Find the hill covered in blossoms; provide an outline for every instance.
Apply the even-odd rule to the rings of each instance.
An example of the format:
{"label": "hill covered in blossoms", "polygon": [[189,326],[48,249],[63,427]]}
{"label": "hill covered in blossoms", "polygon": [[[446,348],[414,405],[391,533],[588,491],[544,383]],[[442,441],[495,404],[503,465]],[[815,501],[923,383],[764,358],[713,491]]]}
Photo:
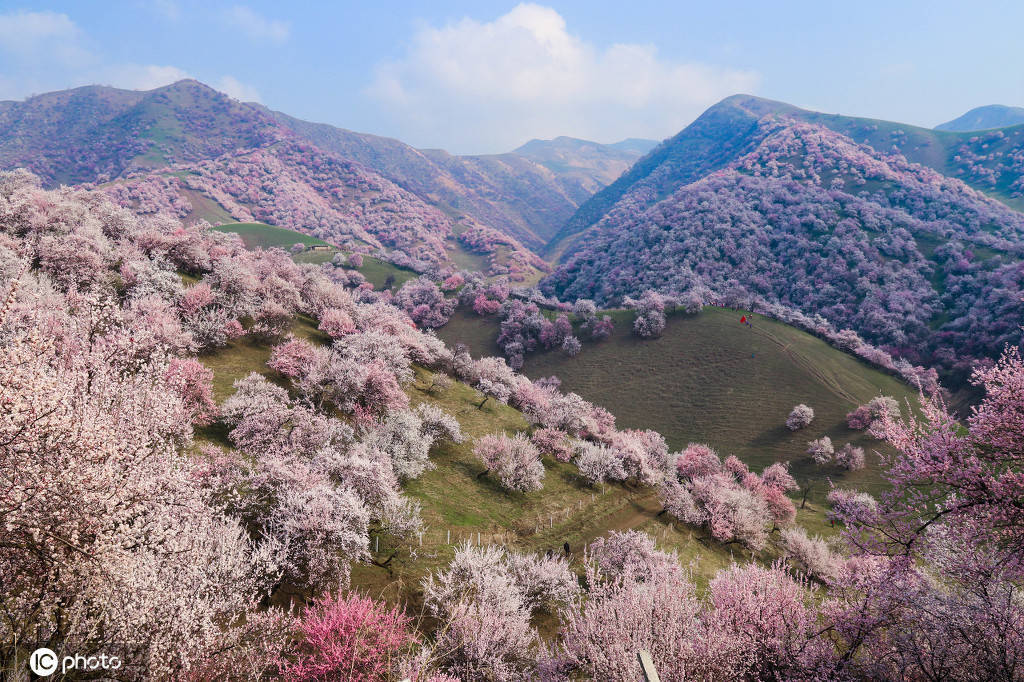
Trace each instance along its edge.
{"label": "hill covered in blossoms", "polygon": [[166,212],[191,221],[204,220],[214,223],[259,221],[315,236],[345,250],[386,254],[392,262],[422,271],[441,267],[458,254],[476,253],[490,275],[506,275],[518,281],[548,266],[511,237],[466,217],[460,221],[363,166],[298,140],[288,139],[261,148],[241,150],[199,162],[178,164],[162,170],[133,172],[116,181],[97,186],[124,206],[144,215]]}
{"label": "hill covered in blossoms", "polygon": [[[965,374],[974,360],[998,355],[1005,343],[1018,343],[1024,251],[1024,215],[976,189],[894,152],[885,153],[824,126],[773,113],[757,119],[735,97],[711,110],[678,137],[660,146],[588,203],[566,227],[559,268],[541,284],[545,291],[567,299],[588,298],[610,305],[648,290],[748,308],[757,299],[785,305],[851,330],[902,358]],[[588,207],[602,209],[590,228]]]}
{"label": "hill covered in blossoms", "polygon": [[[303,121],[252,103],[241,103],[194,80],[185,80],[148,92],[91,86],[36,96],[21,102],[0,102],[0,169],[24,167],[41,177],[46,185],[116,182],[131,176],[218,159],[252,156],[254,151],[285,142],[304,146],[322,165],[324,154],[337,159],[319,174],[341,166],[360,166],[373,184],[390,183],[404,191],[417,212],[441,211],[448,217],[442,222],[459,224],[475,230],[471,242],[481,243],[481,230],[498,232],[509,251],[525,251],[519,244],[539,249],[592,193],[614,179],[646,150],[643,142],[626,142],[620,147],[587,143],[557,150],[560,163],[550,163],[556,143],[540,141],[522,153],[458,157],[439,150],[418,150],[396,140]],[[315,201],[302,203],[304,193],[296,192],[292,201],[298,211],[283,227],[299,227],[324,208]],[[329,215],[310,224],[315,230],[333,219]],[[350,170],[333,179],[338,184],[347,183]],[[237,206],[221,206],[237,218]],[[262,197],[262,203],[277,201],[278,197]],[[426,239],[446,237],[443,230]],[[296,154],[287,154],[285,160],[299,160]],[[219,197],[229,191],[218,187]]]}
{"label": "hill covered in blossoms", "polygon": [[[806,509],[787,461],[757,467],[694,442],[674,452],[657,431],[617,427],[615,415],[546,379],[531,380],[498,359],[448,347],[426,328],[455,306],[444,290],[479,287],[484,302],[498,285],[425,278],[407,283],[395,296],[374,289],[355,269],[295,262],[284,249],[247,249],[239,236],[162,215],[138,215],[99,191],[43,190],[34,176],[21,171],[0,174],[0,520],[0,666],[18,671],[36,647],[122,661],[116,679],[316,680],[352,677],[420,681],[638,679],[637,650],[647,651],[664,679],[1012,679],[1024,652],[1021,605],[1020,406],[1024,364],[1014,350],[973,378],[985,397],[965,425],[946,413],[937,398],[924,398],[918,422],[891,398],[878,397],[847,415],[847,424],[891,445],[881,462],[892,485],[877,496],[843,486],[830,489],[826,508]],[[853,469],[866,466],[864,451],[819,438],[800,457]],[[817,416],[811,406],[798,403],[780,427],[809,434]],[[650,330],[665,323],[661,304],[638,307],[634,328]]]}
{"label": "hill covered in blossoms", "polygon": [[355,132],[324,124],[306,122],[279,112],[268,112],[283,126],[322,149],[353,160],[373,169],[402,187],[445,207],[455,215],[469,215],[484,224],[514,237],[530,248],[537,249],[549,240],[578,207],[596,191],[611,182],[654,145],[651,141],[640,140],[608,145],[565,138],[532,141],[510,153],[501,154],[456,156],[437,149],[418,150],[398,140]]}
{"label": "hill covered in blossoms", "polygon": [[1024,208],[1024,125],[981,132],[931,130],[894,122],[810,111],[784,103],[747,95],[734,95],[711,107],[689,126],[651,151],[613,183],[598,192],[581,207],[549,244],[546,251],[554,254],[573,235],[595,224],[625,195],[643,193],[647,204],[663,199],[680,187],[732,163],[759,143],[758,122],[763,118],[784,116],[791,120],[819,125],[868,146],[881,154],[899,154],[909,161],[932,169],[943,175],[960,179],[966,184],[990,195],[1019,210]]}

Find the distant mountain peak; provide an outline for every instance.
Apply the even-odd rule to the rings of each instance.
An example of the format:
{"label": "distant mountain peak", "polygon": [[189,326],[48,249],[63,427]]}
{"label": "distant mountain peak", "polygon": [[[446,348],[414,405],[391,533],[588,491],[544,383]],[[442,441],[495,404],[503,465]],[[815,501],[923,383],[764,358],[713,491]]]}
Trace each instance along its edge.
{"label": "distant mountain peak", "polygon": [[1024,107],[1019,107],[994,104],[974,108],[957,118],[934,127],[936,130],[962,132],[970,132],[1000,128],[1024,124]]}
{"label": "distant mountain peak", "polygon": [[632,154],[640,155],[647,152],[656,145],[657,141],[638,138],[627,138],[619,142],[608,144],[563,135],[550,139],[544,139],[534,138],[512,151],[512,153],[527,156],[537,153],[545,153],[555,149],[566,150],[592,149],[597,150],[605,150],[612,149]]}

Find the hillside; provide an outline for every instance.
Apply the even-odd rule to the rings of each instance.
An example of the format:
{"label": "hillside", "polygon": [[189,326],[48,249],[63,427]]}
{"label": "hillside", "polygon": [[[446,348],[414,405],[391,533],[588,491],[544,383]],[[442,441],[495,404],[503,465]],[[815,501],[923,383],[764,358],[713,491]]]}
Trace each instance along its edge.
{"label": "hillside", "polygon": [[975,108],[957,118],[934,127],[938,130],[965,132],[987,130],[1024,124],[1024,107],[1014,107],[1002,105],[989,105]]}
{"label": "hillside", "polygon": [[944,175],[956,178],[1018,209],[1024,208],[1024,127],[989,132],[980,136],[973,133],[933,130],[887,121],[821,113],[802,109],[788,104],[747,95],[734,95],[713,106],[680,133],[664,142],[638,161],[627,173],[584,203],[546,247],[545,253],[556,254],[569,238],[595,224],[619,201],[628,195],[642,196],[644,207],[664,198],[677,189],[733,162],[758,143],[758,121],[767,115],[820,125],[871,147],[879,153],[898,153],[909,161],[931,168]]}
{"label": "hillside", "polygon": [[[678,551],[684,562],[694,562],[696,576],[703,585],[719,570],[729,565],[737,550],[718,543],[703,529],[690,527],[659,514],[662,508],[653,490],[636,489],[617,484],[593,487],[579,476],[574,466],[545,458],[544,488],[527,494],[501,490],[490,478],[479,476],[483,468],[472,452],[474,439],[496,431],[514,432],[528,429],[528,422],[517,409],[492,401],[478,410],[479,393],[460,381],[443,390],[430,390],[432,372],[417,367],[415,381],[405,389],[413,406],[423,403],[438,406],[457,419],[467,439],[464,443],[440,443],[429,455],[435,468],[403,486],[403,492],[422,506],[423,534],[411,543],[380,533],[369,562],[353,565],[352,586],[396,603],[415,604],[422,600],[419,584],[426,575],[447,565],[459,545],[469,540],[486,545],[500,545],[514,550],[531,552],[560,551],[565,542],[577,556],[584,546],[611,530],[641,529],[656,538],[659,546]],[[254,371],[271,378],[275,375],[266,365],[271,350],[266,344],[237,341],[202,361],[214,371],[214,393],[219,402],[231,395],[232,382]],[[824,519],[825,505],[815,499],[798,514],[798,522],[812,532],[830,536],[835,532]],[[220,429],[212,428],[199,433],[201,441],[227,447],[231,445]],[[296,336],[323,341],[308,320],[299,320],[292,326]],[[756,556],[767,563],[780,555],[780,548],[774,543]],[[282,602],[290,593],[277,596]]]}
{"label": "hillside", "polygon": [[593,192],[614,180],[627,167],[649,149],[644,147],[645,141],[624,141],[620,147],[580,141],[572,145],[559,145],[552,141],[535,141],[508,154],[457,156],[438,150],[419,150],[394,139],[359,133],[325,124],[304,121],[268,109],[269,114],[290,131],[325,150],[356,161],[375,170],[404,188],[443,207],[454,216],[465,214],[484,224],[511,235],[528,246],[539,249]]}
{"label": "hillside", "polygon": [[18,102],[10,101],[0,102],[0,169],[24,167],[41,177],[48,186],[112,179],[132,169],[162,167],[172,163],[212,158],[233,150],[262,146],[280,138],[280,132],[273,120],[254,109],[193,80],[185,80],[150,91],[131,91],[99,86],[90,86],[40,95]]}
{"label": "hillside", "polygon": [[[825,127],[784,117],[742,118],[740,107],[732,104],[706,114],[705,135],[684,134],[684,146],[668,141],[635,166],[623,179],[650,165],[585,236],[569,243],[557,270],[542,283],[542,288],[565,299],[592,298],[608,306],[650,288],[680,296],[709,287],[711,300],[744,306],[756,298],[823,316],[839,328],[850,327],[866,339],[912,361],[959,372],[960,380],[973,358],[996,356],[1004,344],[1019,339],[1021,260],[1024,249],[1024,216],[955,180],[894,154],[885,154]],[[719,150],[703,159],[678,154],[702,146]],[[729,139],[712,138],[711,130],[734,132]],[[723,128],[711,124],[735,116],[736,124]],[[725,149],[745,152],[731,161]]]}
{"label": "hillside", "polygon": [[[576,358],[556,350],[528,355],[522,371],[534,380],[555,374],[562,381],[561,390],[572,391],[612,411],[621,427],[655,429],[664,435],[671,449],[680,449],[692,442],[708,443],[720,452],[735,454],[757,471],[777,461],[791,461],[794,475],[819,481],[815,498],[820,500],[828,490],[826,479],[876,491],[880,482],[874,465],[861,472],[844,472],[836,468],[815,466],[805,451],[809,440],[827,435],[838,444],[852,442],[870,452],[885,445],[845,425],[845,414],[881,393],[916,403],[916,392],[904,383],[798,329],[748,312],[709,307],[694,316],[679,312],[670,315],[665,332],[657,339],[640,339],[631,333],[633,311],[610,311],[617,327],[608,340],[586,342]],[[449,344],[466,343],[476,356],[500,353],[494,342],[498,332],[496,320],[460,310],[437,334]],[[816,420],[805,431],[791,432],[783,426],[787,414],[798,402],[813,406]],[[753,327],[740,326],[738,318],[746,313],[753,321]]]}
{"label": "hillside", "polygon": [[[414,407],[422,403],[439,407],[456,419],[467,439],[464,443],[440,442],[429,453],[434,468],[403,485],[403,492],[422,506],[423,532],[412,542],[376,532],[371,561],[353,566],[352,586],[399,603],[418,603],[421,578],[447,565],[459,544],[479,534],[481,544],[497,544],[519,551],[542,552],[569,544],[579,567],[579,549],[612,530],[639,529],[651,534],[661,548],[678,551],[684,563],[691,564],[702,587],[716,572],[728,566],[736,556],[769,562],[781,555],[777,533],[765,550],[753,553],[718,543],[707,530],[676,522],[664,515],[654,490],[612,483],[593,487],[582,478],[573,465],[546,458],[543,489],[528,493],[506,492],[481,473],[480,461],[473,455],[473,440],[494,431],[516,432],[532,428],[526,417],[512,406],[492,401],[478,408],[480,392],[457,380],[446,388],[433,388],[433,372],[417,365],[414,378],[404,389]],[[202,356],[202,362],[213,371],[213,398],[221,405],[235,391],[234,382],[254,372],[276,382],[281,377],[267,365],[273,343],[244,337]],[[836,532],[825,520],[826,475],[850,485],[872,487],[878,478],[870,471],[850,476],[828,466],[809,473],[819,483],[796,520],[810,531],[830,536]],[[256,224],[225,225],[217,230],[238,233],[250,250],[289,245],[303,236],[292,231]],[[840,358],[837,378],[850,382],[857,399],[876,396],[875,385],[902,398],[901,386],[869,371],[858,381],[856,362],[848,368]],[[606,357],[606,352],[629,349],[636,362],[627,366],[635,371],[651,358],[635,349],[622,323],[619,332],[601,346],[587,346],[596,353],[576,368],[581,371]],[[799,445],[767,456],[747,447],[734,451],[758,471],[772,462],[794,459],[794,474],[802,473],[806,458]],[[298,314],[290,324],[290,333],[320,346],[331,343],[308,316]],[[841,418],[847,403],[820,388],[805,393],[821,404],[822,419]],[[216,424],[197,430],[198,446],[234,447],[223,425]],[[724,336],[725,312],[711,311],[696,318],[718,344]],[[572,367],[562,366],[557,371],[582,385],[574,389],[586,396],[600,394],[621,406],[626,403],[611,392],[592,391]],[[620,417],[620,427],[643,428],[656,421],[671,424],[666,412],[644,418],[633,411]],[[477,331],[494,332],[494,324],[476,317],[453,320],[451,331],[477,323]],[[707,419],[727,414],[735,396],[722,394],[713,398],[719,409]],[[688,346],[696,339],[680,335],[675,316],[664,339],[684,339]],[[689,437],[666,431],[672,449],[685,447]],[[717,445],[723,453],[732,453],[740,441],[728,438]],[[777,325],[786,340],[807,336],[783,325]],[[544,370],[529,370],[532,377],[551,373],[552,365],[537,365]],[[287,589],[275,598],[282,603],[298,593]],[[368,277],[376,266],[367,259],[360,271]],[[794,389],[782,391],[782,400],[804,392]],[[826,356],[846,357],[824,345]],[[851,432],[857,443],[877,444]],[[780,377],[802,368],[795,362]],[[794,439],[809,439],[811,428]],[[704,362],[687,363],[691,369],[704,366]],[[725,434],[735,433],[724,422]],[[641,376],[655,376],[645,369]]]}
{"label": "hillside", "polygon": [[[707,306],[700,314],[670,313],[665,332],[656,339],[640,339],[630,332],[634,311],[610,310],[616,328],[607,340],[586,342],[582,352],[574,358],[557,351],[528,354],[523,372],[533,380],[556,374],[562,381],[562,387],[612,411],[622,428],[653,428],[664,435],[671,449],[681,449],[691,442],[707,442],[722,452],[735,454],[757,470],[776,461],[794,461],[794,471],[824,482],[827,477],[870,488],[879,482],[872,472],[851,473],[813,466],[805,455],[806,441],[826,434],[838,442],[852,442],[869,450],[887,447],[863,433],[846,428],[845,413],[881,394],[916,403],[916,391],[901,381],[799,329],[749,312]],[[498,355],[496,319],[460,310],[437,333],[450,346],[465,342],[475,357]],[[242,224],[217,228],[240,234],[249,248],[287,247],[305,238],[301,234],[264,225]],[[781,425],[788,411],[800,401],[815,407],[815,423],[805,431],[791,432]],[[367,258],[358,270],[380,289],[384,276],[391,274],[399,287],[411,274]],[[753,320],[753,327],[741,326],[738,321],[743,314]],[[426,401],[434,398],[428,390],[414,393]],[[216,383],[226,391],[231,384],[225,379]],[[299,327],[305,337],[315,333],[308,327]],[[494,417],[504,408],[493,406]]]}
{"label": "hillside", "polygon": [[404,263],[420,268],[473,261],[474,269],[509,275],[515,282],[534,278],[547,265],[511,237],[466,218],[456,222],[446,213],[362,165],[325,152],[309,143],[288,139],[262,148],[242,150],[199,162],[177,164],[167,169],[134,173],[101,187],[110,197],[144,215],[166,209],[190,221],[205,219],[214,224],[257,221],[302,232],[341,248],[372,253],[387,251]]}
{"label": "hillside", "polygon": [[689,183],[723,166],[739,156],[749,145],[758,117],[730,101],[726,101],[708,110],[683,131],[674,137],[664,141],[640,159],[613,183],[593,195],[566,223],[545,247],[544,254],[555,256],[568,239],[593,225],[627,193],[644,193],[649,201],[665,196],[678,187]]}
{"label": "hillside", "polygon": [[[539,250],[588,197],[620,174],[634,160],[647,151],[646,140],[626,140],[613,147],[580,141],[569,146],[544,142],[534,145],[531,152],[476,156],[454,156],[440,150],[418,150],[393,139],[358,133],[328,125],[303,121],[256,104],[239,102],[195,80],[185,80],[150,91],[133,91],[94,86],[39,95],[22,102],[0,102],[0,169],[25,167],[40,176],[46,186],[107,182],[149,171],[252,152],[282,142],[310,146],[381,177],[466,229],[478,227],[499,232],[518,244],[506,244],[513,251],[521,244]],[[205,212],[223,220],[241,217],[215,207]]]}
{"label": "hillside", "polygon": [[519,155],[547,168],[560,177],[571,177],[577,179],[581,186],[592,194],[614,181],[640,157],[657,145],[657,141],[632,138],[608,145],[562,136],[551,140],[532,140],[514,150],[513,154]]}

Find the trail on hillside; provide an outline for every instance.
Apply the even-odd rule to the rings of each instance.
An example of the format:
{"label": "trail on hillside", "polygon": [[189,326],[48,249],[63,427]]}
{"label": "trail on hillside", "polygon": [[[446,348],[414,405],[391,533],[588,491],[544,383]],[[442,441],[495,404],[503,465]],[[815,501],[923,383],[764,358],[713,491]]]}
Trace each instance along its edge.
{"label": "trail on hillside", "polygon": [[775,344],[796,364],[805,370],[821,382],[821,384],[831,391],[838,397],[854,404],[859,404],[857,398],[847,391],[831,376],[823,372],[811,361],[801,354],[791,349],[791,344],[784,342],[768,330],[753,326],[753,331]]}

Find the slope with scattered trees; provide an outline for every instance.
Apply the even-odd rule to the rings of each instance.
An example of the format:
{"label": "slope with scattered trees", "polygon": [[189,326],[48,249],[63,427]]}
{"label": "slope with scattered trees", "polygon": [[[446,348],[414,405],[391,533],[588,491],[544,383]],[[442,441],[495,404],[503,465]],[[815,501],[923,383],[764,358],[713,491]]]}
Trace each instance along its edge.
{"label": "slope with scattered trees", "polygon": [[821,126],[769,117],[754,123],[744,139],[745,153],[709,175],[688,182],[669,159],[625,193],[599,222],[565,251],[559,269],[542,283],[543,290],[565,298],[590,298],[612,304],[650,289],[685,297],[697,292],[707,302],[747,307],[757,300],[780,303],[813,315],[821,315],[838,328],[849,328],[895,355],[952,372],[961,383],[975,360],[996,356],[1004,344],[1019,338],[1021,256],[1024,251],[1024,215],[962,184],[894,154],[883,154]]}

